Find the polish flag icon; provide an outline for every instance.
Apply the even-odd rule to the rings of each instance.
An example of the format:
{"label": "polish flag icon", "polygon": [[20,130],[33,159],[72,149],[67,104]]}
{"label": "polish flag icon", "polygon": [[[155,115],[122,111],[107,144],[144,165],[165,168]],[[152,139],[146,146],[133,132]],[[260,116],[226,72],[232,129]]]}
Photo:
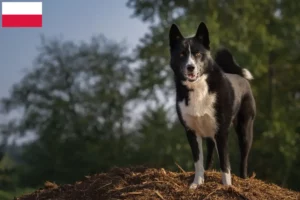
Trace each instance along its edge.
{"label": "polish flag icon", "polygon": [[42,2],[2,2],[2,27],[16,27],[14,28],[23,27],[42,27]]}

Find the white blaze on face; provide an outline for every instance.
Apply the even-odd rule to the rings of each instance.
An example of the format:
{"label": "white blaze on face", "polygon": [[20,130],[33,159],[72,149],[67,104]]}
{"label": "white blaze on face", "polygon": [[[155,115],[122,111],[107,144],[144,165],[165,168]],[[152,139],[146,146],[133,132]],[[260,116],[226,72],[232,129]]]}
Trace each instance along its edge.
{"label": "white blaze on face", "polygon": [[[205,64],[206,63],[202,61],[201,57],[197,58],[193,55],[191,50],[191,46],[189,44],[188,49],[188,58],[183,68],[183,72],[185,76],[189,78],[189,79],[194,81],[197,80],[202,73],[204,69]],[[210,55],[209,51],[204,53],[207,55],[201,55],[207,57],[207,59],[210,59]],[[192,71],[188,71],[188,66],[193,66],[194,68],[194,70]]]}
{"label": "white blaze on face", "polygon": [[189,46],[189,55],[188,60],[186,66],[187,67],[189,65],[193,65],[196,69],[196,62],[192,55],[190,45]]}
{"label": "white blaze on face", "polygon": [[[188,58],[183,69],[183,72],[185,76],[189,79],[194,81],[195,80],[198,78],[197,75],[199,71],[197,68],[197,64],[195,59],[192,54],[190,45],[189,44]],[[194,70],[188,70],[189,67],[192,67],[190,66],[194,67]]]}

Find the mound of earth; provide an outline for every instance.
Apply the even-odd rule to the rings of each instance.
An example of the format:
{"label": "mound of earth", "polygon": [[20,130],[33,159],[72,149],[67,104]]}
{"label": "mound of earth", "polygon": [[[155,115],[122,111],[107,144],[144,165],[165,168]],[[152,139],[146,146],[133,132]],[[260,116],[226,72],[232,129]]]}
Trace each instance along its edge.
{"label": "mound of earth", "polygon": [[263,182],[252,177],[247,179],[242,179],[233,175],[232,186],[223,186],[221,183],[221,175],[219,172],[209,171],[205,173],[205,183],[195,190],[189,190],[189,184],[192,181],[194,172],[184,172],[178,173],[167,171],[163,169],[158,169],[139,167],[134,168],[115,168],[107,173],[98,174],[91,176],[87,176],[82,180],[70,185],[70,184],[58,186],[50,182],[45,182],[45,188],[40,189],[31,194],[25,195],[15,200],[110,200],[126,199],[151,200],[188,200],[197,199],[207,200],[234,199],[238,200],[242,199],[257,200],[297,199],[300,199],[300,193],[283,188],[276,185]]}

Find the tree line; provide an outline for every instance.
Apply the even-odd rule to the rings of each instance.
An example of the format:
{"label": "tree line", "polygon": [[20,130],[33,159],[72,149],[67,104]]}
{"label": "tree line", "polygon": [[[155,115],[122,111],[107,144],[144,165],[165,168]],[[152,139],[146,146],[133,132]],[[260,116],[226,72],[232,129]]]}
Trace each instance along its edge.
{"label": "tree line", "polygon": [[[299,135],[300,131],[300,83],[299,74],[300,26],[298,22],[299,16],[300,2],[287,0],[267,0],[256,2],[248,0],[243,2],[216,0],[182,1],[168,0],[128,0],[127,5],[133,12],[133,16],[149,24],[149,30],[141,39],[133,54],[124,44],[113,41],[102,35],[92,37],[90,41],[80,42],[47,38],[41,38],[40,48],[32,66],[20,81],[13,85],[9,96],[1,99],[1,114],[7,118],[0,126],[2,143],[0,169],[0,189],[11,194],[19,192],[21,188],[37,188],[48,179],[57,183],[71,183],[89,174],[104,172],[114,166],[145,165],[151,167],[162,167],[172,170],[178,170],[175,162],[188,171],[194,169],[190,150],[183,130],[175,114],[173,77],[169,64],[168,33],[171,24],[175,22],[186,36],[193,33],[200,21],[204,21],[210,29],[212,52],[222,46],[229,48],[235,56],[238,63],[251,71],[255,79],[251,82],[257,104],[257,115],[255,123],[253,147],[250,155],[249,166],[250,175],[254,171],[257,177],[263,180],[270,181],[289,188],[299,190],[300,173],[298,169],[300,165]],[[239,159],[237,136],[230,132],[230,157],[233,173],[237,172]],[[17,138],[32,136],[33,140],[22,145],[8,143],[8,138],[13,136]],[[2,192],[3,199],[9,194]],[[217,159],[214,167],[218,168]]]}

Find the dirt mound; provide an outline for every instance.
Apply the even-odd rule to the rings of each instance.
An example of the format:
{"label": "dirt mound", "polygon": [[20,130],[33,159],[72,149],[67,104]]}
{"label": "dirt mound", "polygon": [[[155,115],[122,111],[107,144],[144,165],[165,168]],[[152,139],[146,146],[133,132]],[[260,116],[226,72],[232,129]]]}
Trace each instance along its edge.
{"label": "dirt mound", "polygon": [[131,199],[152,200],[156,199],[161,200],[185,199],[183,200],[200,199],[206,200],[233,199],[269,200],[286,199],[300,199],[300,193],[285,189],[273,184],[269,184],[256,179],[254,177],[247,179],[241,179],[237,176],[233,176],[233,186],[228,187],[221,185],[221,176],[219,172],[210,171],[205,173],[205,183],[197,189],[193,191],[189,190],[188,186],[191,182],[193,178],[193,173],[189,172],[176,173],[160,169],[152,169],[140,167],[134,168],[115,168],[107,173],[99,174],[91,176],[86,176],[84,180],[79,181],[72,185],[71,184],[59,186],[50,182],[45,182],[45,188],[35,191],[34,193],[17,198],[17,200],[104,200]]}

